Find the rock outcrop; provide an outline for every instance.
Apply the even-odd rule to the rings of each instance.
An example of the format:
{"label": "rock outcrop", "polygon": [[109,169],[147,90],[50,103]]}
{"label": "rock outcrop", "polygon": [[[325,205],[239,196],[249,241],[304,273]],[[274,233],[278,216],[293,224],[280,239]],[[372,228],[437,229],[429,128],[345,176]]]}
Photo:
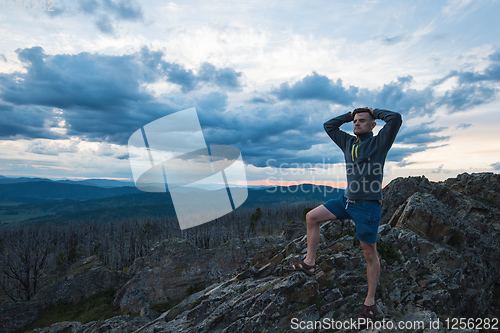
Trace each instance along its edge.
{"label": "rock outcrop", "polygon": [[122,312],[137,313],[155,303],[166,302],[184,299],[188,295],[188,291],[193,291],[230,278],[236,270],[249,265],[251,257],[258,251],[274,251],[284,239],[273,237],[244,240],[234,239],[216,249],[199,249],[187,240],[180,240],[174,239],[163,241],[156,245],[149,256],[137,259],[131,267],[129,272],[133,276],[119,291],[114,303]]}
{"label": "rock outcrop", "polygon": [[[288,241],[285,237],[262,240],[260,251],[245,258],[249,250],[243,241],[236,241],[220,250],[207,251],[194,248],[188,242],[165,242],[158,244],[150,256],[137,260],[130,272],[132,276],[118,294],[115,303],[123,309],[137,309],[165,299],[166,295],[182,298],[186,286],[206,282],[206,288],[187,297],[174,307],[155,318],[133,318],[122,316],[83,325],[79,323],[58,323],[49,328],[33,331],[46,333],[65,332],[87,333],[108,331],[119,332],[290,332],[300,331],[330,332],[326,325],[356,317],[367,291],[365,262],[351,220],[329,221],[321,226],[321,240],[317,255],[317,272],[314,276],[282,270],[284,266],[302,260],[307,249],[307,242],[304,234]],[[379,232],[378,250],[381,261],[381,277],[376,297],[377,303],[376,319],[384,322],[421,321],[425,327],[408,329],[409,332],[452,332],[445,324],[445,318],[475,318],[498,317],[500,313],[500,213],[496,195],[499,188],[498,175],[488,174],[464,175],[436,184],[423,177],[397,178],[384,188],[383,217]],[[294,324],[301,322],[305,330],[293,330]],[[230,266],[242,262],[239,270],[231,271]],[[299,229],[294,227],[287,232],[288,237]],[[316,329],[309,329],[308,323],[317,324]],[[439,323],[440,329],[431,328],[432,323]],[[186,264],[176,264],[177,259],[185,260]],[[461,332],[477,332],[472,329]]]}
{"label": "rock outcrop", "polygon": [[476,199],[477,200],[500,207],[500,175],[492,173],[475,173],[471,174],[463,173],[454,178],[450,178],[445,181],[444,185],[458,192],[463,193]]}
{"label": "rock outcrop", "polygon": [[130,279],[131,275],[120,271],[114,271],[103,266],[95,256],[84,259],[76,263],[65,276],[54,283],[41,290],[36,296],[36,300],[41,301],[55,303],[59,302],[76,303],[91,296],[109,289],[114,289],[118,286],[122,285]]}

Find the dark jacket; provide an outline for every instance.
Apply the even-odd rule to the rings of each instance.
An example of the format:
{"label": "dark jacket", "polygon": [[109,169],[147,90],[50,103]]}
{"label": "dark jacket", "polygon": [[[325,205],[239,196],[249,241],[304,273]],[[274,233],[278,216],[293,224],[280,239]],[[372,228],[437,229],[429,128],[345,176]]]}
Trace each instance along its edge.
{"label": "dark jacket", "polygon": [[360,136],[354,136],[339,129],[341,125],[352,121],[350,113],[343,114],[324,123],[325,130],[330,137],[343,151],[346,163],[346,170],[348,186],[344,194],[348,199],[355,200],[382,200],[382,185],[384,165],[387,154],[393,143],[402,124],[402,116],[398,113],[381,109],[374,109],[373,112],[375,119],[380,119],[387,122],[375,137],[371,131]]}

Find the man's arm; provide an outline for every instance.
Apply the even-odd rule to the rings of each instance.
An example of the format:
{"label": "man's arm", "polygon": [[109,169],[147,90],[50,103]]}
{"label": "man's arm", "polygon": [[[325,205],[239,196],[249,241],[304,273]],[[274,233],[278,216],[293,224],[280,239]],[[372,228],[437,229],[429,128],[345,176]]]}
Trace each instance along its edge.
{"label": "man's arm", "polygon": [[340,126],[345,123],[352,121],[352,117],[350,112],[344,114],[331,119],[324,123],[324,128],[327,133],[334,142],[343,150],[345,149],[347,140],[353,136],[341,130],[340,131]]}
{"label": "man's arm", "polygon": [[399,113],[382,109],[373,109],[373,115],[375,119],[380,119],[386,122],[384,126],[379,132],[377,136],[380,141],[382,146],[389,148],[391,147],[402,124],[402,117]]}

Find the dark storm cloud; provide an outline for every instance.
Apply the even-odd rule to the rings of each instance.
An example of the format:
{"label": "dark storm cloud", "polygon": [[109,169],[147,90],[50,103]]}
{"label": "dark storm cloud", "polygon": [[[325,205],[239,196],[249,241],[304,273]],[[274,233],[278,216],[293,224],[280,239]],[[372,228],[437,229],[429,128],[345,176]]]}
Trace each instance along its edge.
{"label": "dark storm cloud", "polygon": [[36,138],[55,139],[65,137],[50,130],[51,128],[58,127],[54,120],[54,113],[49,109],[44,107],[34,106],[29,106],[19,107],[10,105],[0,104],[0,139]]}
{"label": "dark storm cloud", "polygon": [[[76,135],[88,140],[108,141],[122,144],[127,142],[129,135],[139,127],[160,117],[181,109],[177,103],[170,102],[164,103],[156,99],[140,86],[144,83],[179,80],[179,73],[189,73],[182,65],[161,61],[162,52],[156,53],[143,50],[141,54],[117,56],[83,53],[72,55],[47,55],[40,46],[15,51],[25,66],[26,73],[0,74],[0,110],[11,110],[16,106],[16,112],[9,115],[10,119],[18,119],[20,114],[31,114],[35,119],[50,120],[54,118],[53,112],[38,116],[33,116],[30,105],[61,109],[68,135]],[[219,69],[210,64],[206,63],[201,67],[202,77],[194,74],[193,89],[202,84],[227,90],[227,86],[239,87],[238,79],[241,74],[229,68]],[[43,122],[35,126],[23,126],[7,119],[3,123],[3,137],[19,135],[30,137],[54,137],[53,133],[46,133],[46,129],[42,129]],[[206,112],[226,108],[227,96],[224,92],[213,92],[198,97],[195,101],[200,109]],[[156,62],[167,69],[164,73],[158,72],[153,66]],[[194,106],[185,103],[191,99],[186,98],[183,102],[188,108]],[[182,90],[190,90],[181,85],[185,82],[178,81]],[[143,56],[144,52],[152,55],[146,60]]]}
{"label": "dark storm cloud", "polygon": [[220,87],[235,88],[239,88],[240,86],[239,80],[241,73],[235,71],[234,69],[228,68],[217,69],[216,67],[209,63],[206,62],[201,65],[198,75],[198,80],[201,82],[212,82]]}
{"label": "dark storm cloud", "polygon": [[[328,108],[324,103],[314,102],[303,103],[297,102],[294,106],[282,105],[255,107],[250,105],[228,110],[224,107],[209,109],[197,106],[198,113],[207,144],[229,144],[240,148],[246,162],[259,166],[265,166],[267,160],[271,158],[290,162],[298,159],[316,163],[321,162],[322,154],[318,153],[312,154],[300,154],[310,149],[314,145],[329,142],[329,138],[324,131],[322,126],[324,119],[324,110]],[[221,95],[211,94],[200,99],[210,101],[210,105],[216,105],[225,101],[225,96]],[[219,102],[215,101],[220,98]]]}
{"label": "dark storm cloud", "polygon": [[357,99],[358,104],[396,111],[404,115],[418,115],[431,114],[435,113],[433,91],[429,87],[419,90],[408,88],[409,85],[413,80],[412,76],[398,77],[397,80],[384,85],[379,89],[369,90],[365,89],[361,89]]}
{"label": "dark storm cloud", "polygon": [[337,79],[336,82],[323,75],[313,72],[313,73],[296,82],[292,86],[288,83],[283,83],[277,88],[271,90],[271,94],[274,94],[279,100],[304,100],[311,99],[327,101],[345,106],[350,105],[355,101],[358,88],[353,86],[347,87],[349,88],[344,87],[341,79]]}
{"label": "dark storm cloud", "polygon": [[143,48],[140,53],[142,62],[151,70],[145,76],[151,80],[160,75],[161,76],[167,77],[167,81],[181,86],[182,92],[188,92],[197,89],[202,83],[208,83],[229,90],[239,90],[241,87],[240,78],[242,74],[231,68],[217,68],[211,64],[206,62],[201,65],[196,75],[192,70],[186,70],[183,66],[162,60],[163,54],[161,51],[151,51],[147,48]]}
{"label": "dark storm cloud", "polygon": [[15,108],[11,105],[0,103],[0,115],[2,111],[11,111]]}
{"label": "dark storm cloud", "polygon": [[[400,77],[395,81],[384,85],[382,88],[373,90],[364,89],[354,86],[345,87],[340,78],[335,81],[323,75],[313,72],[313,73],[296,82],[292,86],[288,83],[282,83],[279,88],[275,88],[270,91],[270,95],[274,95],[280,100],[313,100],[326,101],[345,106],[370,106],[395,110],[404,114],[416,113],[421,114],[431,114],[435,111],[433,105],[434,99],[431,88],[427,88],[420,90],[408,88],[408,86],[413,80],[412,76]],[[252,102],[263,102],[267,99],[262,96]]]}
{"label": "dark storm cloud", "polygon": [[[399,145],[391,149],[387,159],[407,166],[409,157],[413,154],[433,148],[447,140],[449,136],[440,134],[447,128],[433,126],[430,122],[406,128],[406,121],[415,116],[434,115],[437,105],[455,105],[462,108],[484,102],[494,95],[494,90],[477,82],[463,84],[439,97],[433,95],[434,85],[419,90],[410,88],[413,77],[403,76],[374,90],[346,85],[340,79],[332,79],[315,72],[292,84],[284,83],[268,92],[253,92],[253,101],[237,106],[230,106],[228,92],[242,89],[242,73],[230,68],[218,68],[207,62],[194,69],[188,69],[179,64],[165,61],[163,52],[143,48],[138,54],[115,56],[85,53],[73,55],[47,55],[40,46],[16,51],[26,71],[0,75],[0,132],[3,138],[52,138],[74,136],[91,141],[108,142],[126,145],[131,134],[143,125],[171,113],[195,106],[207,143],[234,145],[241,150],[245,162],[262,167],[272,158],[278,163],[343,163],[343,155],[323,130],[323,123],[331,118],[360,106],[370,106],[401,112],[405,122],[396,140]],[[144,88],[144,84],[167,81],[176,84],[181,90],[155,97]],[[67,136],[49,130],[60,126],[67,131]],[[342,127],[352,135],[352,123]],[[489,59],[497,59],[499,55],[492,55]],[[449,77],[460,75],[456,72]],[[384,125],[382,120],[378,126]]]}
{"label": "dark storm cloud", "polygon": [[130,56],[109,56],[85,53],[74,55],[62,55],[50,56],[46,55],[40,46],[16,51],[20,60],[25,64],[28,73],[0,74],[0,82],[2,89],[0,96],[4,101],[19,105],[41,105],[62,108],[77,106],[101,109],[125,105],[128,101],[146,101],[152,98],[139,90],[139,64]]}

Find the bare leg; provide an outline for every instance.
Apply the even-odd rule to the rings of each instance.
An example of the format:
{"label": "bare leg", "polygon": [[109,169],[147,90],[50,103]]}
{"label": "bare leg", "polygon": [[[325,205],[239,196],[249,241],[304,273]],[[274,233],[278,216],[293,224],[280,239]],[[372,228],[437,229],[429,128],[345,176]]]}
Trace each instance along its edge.
{"label": "bare leg", "polygon": [[[320,238],[320,223],[336,219],[336,216],[330,212],[327,208],[322,205],[320,205],[307,213],[306,217],[307,231],[307,254],[304,260],[305,264],[313,266],[315,263],[316,253]],[[314,268],[309,271],[313,272]]]}
{"label": "bare leg", "polygon": [[375,292],[379,281],[380,269],[380,262],[378,256],[376,247],[376,243],[367,243],[360,241],[361,246],[363,250],[364,255],[367,265],[367,271],[368,293],[363,304],[370,306],[375,304]]}

